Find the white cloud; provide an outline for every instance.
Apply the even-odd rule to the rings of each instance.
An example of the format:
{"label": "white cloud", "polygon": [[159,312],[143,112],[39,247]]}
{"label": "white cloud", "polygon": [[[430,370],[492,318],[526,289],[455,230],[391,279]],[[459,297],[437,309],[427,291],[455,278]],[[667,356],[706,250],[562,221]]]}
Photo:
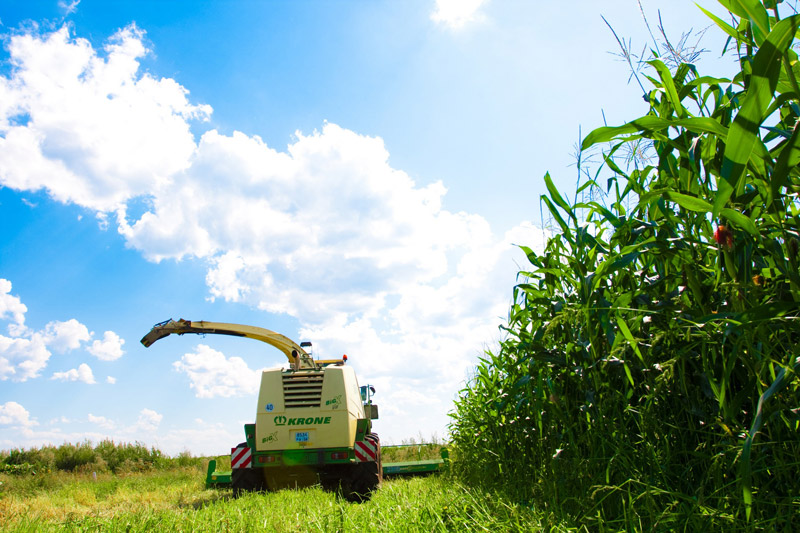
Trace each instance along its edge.
{"label": "white cloud", "polygon": [[158,427],[163,419],[163,415],[156,412],[157,411],[145,408],[141,410],[135,427],[139,430],[151,431],[155,431]]}
{"label": "white cloud", "polygon": [[105,331],[104,336],[102,340],[94,340],[88,349],[89,353],[104,361],[112,361],[120,358],[124,353],[122,346],[125,341],[112,331]]}
{"label": "white cloud", "polygon": [[445,25],[452,29],[459,29],[471,22],[482,20],[483,16],[479,12],[480,8],[488,2],[488,0],[436,0],[435,10],[431,13],[431,20]]}
{"label": "white cloud", "polygon": [[77,11],[77,8],[81,0],[74,0],[70,1],[62,0],[58,0],[58,7],[67,15],[71,14]]}
{"label": "white cloud", "polygon": [[12,287],[11,281],[0,278],[0,319],[5,320],[11,319],[14,325],[24,326],[25,316],[27,308],[18,297],[10,294]]}
{"label": "white cloud", "polygon": [[109,223],[108,214],[104,212],[96,213],[96,218],[98,222],[98,228],[102,231],[107,231],[109,227]]}
{"label": "white cloud", "polygon": [[101,427],[107,429],[112,429],[116,426],[113,421],[105,417],[101,416],[96,416],[90,413],[89,413],[87,417],[88,421]]}
{"label": "white cloud", "polygon": [[115,384],[117,380],[116,379],[115,377],[111,376],[107,376],[106,381],[109,384]]}
{"label": "white cloud", "polygon": [[260,382],[260,371],[251,370],[242,358],[236,357],[227,358],[224,354],[205,345],[201,344],[196,347],[195,352],[185,354],[180,360],[172,364],[177,371],[187,374],[190,380],[190,387],[196,391],[196,396],[201,398],[228,397],[246,395],[254,395],[258,390]]}
{"label": "white cloud", "polygon": [[25,325],[25,315],[27,308],[21,301],[19,297],[11,295],[12,283],[8,280],[0,278],[0,320],[11,320],[7,328],[12,337],[0,336],[0,381],[11,379],[15,381],[23,381],[38,376],[40,371],[45,367],[51,355],[46,346],[45,338],[41,334],[31,332]]}
{"label": "white cloud", "polygon": [[47,348],[41,335],[35,334],[27,338],[11,338],[0,335],[0,380],[10,379],[21,382],[38,376],[41,370],[46,366],[51,354]]}
{"label": "white cloud", "polygon": [[[493,237],[486,221],[479,216],[445,211],[440,207],[445,188],[438,182],[420,188],[405,172],[391,168],[382,140],[357,134],[333,124],[326,124],[322,131],[307,136],[300,134],[285,154],[276,152],[257,139],[238,134],[226,138],[213,130],[202,136],[194,164],[175,179],[170,190],[153,197],[152,209],[133,222],[120,214],[120,231],[132,246],[154,261],[192,256],[208,259],[207,281],[212,297],[252,304],[269,312],[288,313],[310,323],[339,313],[352,314],[376,312],[383,307],[383,296],[403,293],[409,284],[430,284],[449,274],[457,274],[451,259],[490,245]],[[481,261],[494,262],[494,256]]]}
{"label": "white cloud", "polygon": [[11,426],[18,426],[29,427],[37,425],[39,424],[30,418],[30,413],[19,403],[13,401],[9,401],[4,404],[0,405],[0,425]]}
{"label": "white cloud", "polygon": [[[18,297],[10,294],[12,285],[10,281],[0,278],[0,320],[11,320],[8,325],[9,337],[0,335],[0,381],[11,379],[20,382],[37,377],[46,366],[52,354],[50,349],[63,353],[77,350],[85,343],[91,340],[92,336],[87,327],[75,319],[64,321],[51,321],[41,330],[37,331],[25,326],[25,315],[27,308]],[[103,360],[110,361],[119,358],[123,353],[121,346],[125,341],[112,331],[106,331],[102,341],[96,340],[87,348],[90,353]],[[90,368],[85,364],[81,364],[78,369],[55,373],[52,378],[69,381],[95,382]]]}
{"label": "white cloud", "polygon": [[73,369],[63,372],[55,372],[50,379],[56,380],[73,382],[78,381],[89,384],[96,384],[91,368],[86,364],[82,362],[77,369]]}
{"label": "white cloud", "polygon": [[133,196],[145,194],[187,166],[195,146],[186,119],[208,117],[210,107],[188,105],[185,89],[169,79],[157,80],[149,75],[138,76],[139,59],[148,52],[142,41],[143,33],[132,25],[114,35],[100,54],[86,40],[70,38],[67,26],[47,35],[18,34],[10,38],[8,44],[12,67],[11,78],[0,78],[0,183],[18,191],[45,189],[55,199],[87,206],[99,212],[112,212]]}
{"label": "white cloud", "polygon": [[43,332],[44,342],[51,348],[57,352],[62,353],[79,348],[82,342],[88,341],[91,337],[88,328],[75,319],[71,319],[65,322],[53,321],[47,324]]}

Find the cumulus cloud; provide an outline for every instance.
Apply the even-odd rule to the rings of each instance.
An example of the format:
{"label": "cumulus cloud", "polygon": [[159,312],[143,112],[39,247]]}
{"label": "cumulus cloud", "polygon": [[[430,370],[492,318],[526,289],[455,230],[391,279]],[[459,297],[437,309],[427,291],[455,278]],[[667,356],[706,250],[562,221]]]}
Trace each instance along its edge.
{"label": "cumulus cloud", "polygon": [[96,416],[91,413],[89,413],[87,417],[88,421],[101,427],[107,429],[112,429],[116,426],[113,421],[105,417],[101,416]]}
{"label": "cumulus cloud", "polygon": [[41,335],[35,334],[27,338],[13,338],[0,335],[0,380],[10,379],[21,382],[38,376],[41,370],[46,366],[51,354],[47,348]]}
{"label": "cumulus cloud", "polygon": [[99,212],[112,212],[130,198],[147,192],[186,167],[195,146],[186,119],[206,117],[210,111],[208,107],[188,105],[185,89],[169,79],[158,80],[148,75],[137,75],[138,60],[148,52],[143,43],[143,32],[132,25],[114,34],[100,54],[85,40],[71,38],[67,27],[46,35],[20,34],[10,38],[8,45],[12,65],[10,78],[0,78],[0,155],[0,179],[5,186],[19,190],[46,190],[55,199],[87,206]]}
{"label": "cumulus cloud", "polygon": [[18,297],[10,294],[12,287],[11,281],[0,278],[0,320],[11,320],[12,324],[18,326],[24,326],[25,316],[27,308]]}
{"label": "cumulus cloud", "polygon": [[99,359],[105,361],[112,361],[121,357],[124,353],[122,346],[125,341],[112,331],[106,331],[102,340],[94,340],[88,350],[93,355]]}
{"label": "cumulus cloud", "polygon": [[163,415],[156,412],[157,411],[145,408],[141,410],[135,427],[139,430],[151,431],[155,431],[158,427],[163,419]]}
{"label": "cumulus cloud", "polygon": [[185,354],[181,359],[173,364],[174,368],[179,372],[186,374],[190,380],[190,387],[195,390],[196,396],[200,398],[226,397],[256,394],[260,381],[260,371],[251,370],[242,358],[236,357],[227,357],[222,353],[200,343],[196,348],[195,352]]}
{"label": "cumulus cloud", "polygon": [[[11,380],[21,382],[38,377],[47,364],[52,354],[51,350],[61,354],[79,349],[91,340],[93,335],[86,326],[75,319],[64,321],[51,321],[42,329],[37,331],[25,325],[25,315],[27,309],[18,296],[11,295],[12,285],[10,281],[0,278],[0,320],[10,321],[7,327],[10,336],[0,335],[0,381]],[[96,340],[86,349],[100,359],[109,361],[119,358],[123,353],[121,347],[125,341],[111,331],[106,331],[102,341]],[[82,364],[76,369],[54,373],[51,379],[89,383],[96,383],[89,365]]]}
{"label": "cumulus cloud", "polygon": [[157,430],[163,418],[163,415],[151,409],[145,408],[139,412],[136,422],[132,424],[119,423],[119,422],[104,416],[95,415],[90,412],[87,416],[87,420],[91,423],[107,430],[118,430],[117,435],[122,437],[117,440],[124,440],[134,435],[140,435]]}
{"label": "cumulus cloud", "polygon": [[[141,30],[132,26],[118,32],[100,52],[83,39],[72,38],[66,28],[47,34],[21,34],[8,38],[12,67],[9,76],[0,79],[0,185],[20,190],[45,189],[54,199],[93,210],[115,227],[127,244],[152,262],[193,258],[207,264],[208,296],[298,318],[304,336],[315,341],[323,357],[348,353],[359,370],[388,385],[402,404],[421,409],[433,397],[442,406],[441,425],[455,390],[486,344],[499,338],[497,326],[505,316],[517,270],[513,257],[525,258],[511,243],[537,247],[542,232],[526,222],[498,232],[480,215],[443,209],[446,187],[440,182],[420,183],[390,164],[389,152],[381,138],[366,136],[329,122],[310,134],[299,132],[283,151],[267,145],[262,139],[239,132],[227,135],[211,129],[195,139],[190,130],[191,121],[207,119],[212,109],[188,101],[188,91],[173,79],[157,79],[139,71],[139,60],[147,51]],[[198,397],[213,397],[255,393],[259,375],[242,361],[201,345],[174,364],[177,370],[186,374]],[[433,19],[456,27],[476,18],[484,1],[439,2]],[[121,342],[108,334],[92,343],[91,353],[108,361],[122,354]],[[426,394],[411,394],[420,390],[420,376],[425,376]],[[132,200],[145,211],[130,208]]]}
{"label": "cumulus cloud", "polygon": [[431,20],[438,23],[443,24],[452,29],[458,29],[463,27],[470,22],[481,20],[482,16],[479,12],[480,8],[488,2],[488,0],[436,0],[435,5],[435,9],[431,15]]}
{"label": "cumulus cloud", "polygon": [[115,384],[117,380],[116,379],[115,377],[111,376],[107,376],[106,379],[106,383],[111,384]]}
{"label": "cumulus cloud", "polygon": [[73,369],[63,372],[55,372],[51,378],[51,379],[55,380],[75,382],[76,381],[82,382],[88,384],[95,384],[96,382],[91,368],[86,364],[82,362],[77,369]]}
{"label": "cumulus cloud", "polygon": [[30,418],[30,413],[19,403],[12,401],[8,401],[0,406],[0,425],[9,426],[16,426],[29,427],[37,425],[39,424]]}
{"label": "cumulus cloud", "polygon": [[75,319],[71,319],[65,322],[55,321],[51,322],[46,325],[43,333],[45,343],[56,352],[62,353],[79,348],[82,342],[88,341],[91,337],[88,328]]}
{"label": "cumulus cloud", "polygon": [[151,209],[134,222],[121,215],[118,227],[130,245],[154,261],[192,256],[207,259],[209,267],[206,279],[211,297],[250,304],[269,312],[291,314],[306,323],[317,323],[339,314],[353,317],[380,313],[388,296],[405,294],[410,286],[429,288],[432,300],[441,297],[441,286],[449,282],[451,291],[468,291],[476,275],[485,275],[498,263],[497,244],[510,251],[510,243],[498,241],[485,219],[474,214],[449,212],[440,208],[445,189],[439,182],[419,187],[407,174],[388,165],[389,154],[380,138],[367,137],[330,123],[311,135],[299,134],[286,153],[275,152],[259,139],[237,134],[227,138],[214,131],[202,135],[194,164],[175,179],[170,191],[154,196]]}

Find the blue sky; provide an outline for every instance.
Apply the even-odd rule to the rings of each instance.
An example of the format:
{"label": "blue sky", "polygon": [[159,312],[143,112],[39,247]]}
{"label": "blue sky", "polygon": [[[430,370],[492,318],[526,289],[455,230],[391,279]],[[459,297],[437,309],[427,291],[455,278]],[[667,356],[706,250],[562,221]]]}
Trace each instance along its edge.
{"label": "blue sky", "polygon": [[[0,228],[0,449],[108,438],[156,445],[167,452],[222,453],[242,440],[242,425],[254,419],[259,370],[285,363],[277,349],[240,339],[190,336],[166,339],[145,350],[138,341],[155,323],[171,317],[259,325],[314,344],[315,355],[328,359],[347,353],[362,383],[375,385],[382,416],[375,426],[385,442],[446,436],[447,412],[479,356],[498,341],[517,272],[525,258],[512,244],[542,247],[538,197],[545,192],[542,177],[548,170],[564,193],[575,189],[574,146],[579,136],[606,121],[614,125],[647,112],[639,90],[617,57],[617,45],[601,14],[639,51],[650,42],[636,1],[525,2],[500,0],[316,1],[5,1],[0,2]],[[660,15],[672,38],[709,24],[691,1],[642,1],[652,25]],[[719,38],[707,36],[708,75],[726,75]]]}

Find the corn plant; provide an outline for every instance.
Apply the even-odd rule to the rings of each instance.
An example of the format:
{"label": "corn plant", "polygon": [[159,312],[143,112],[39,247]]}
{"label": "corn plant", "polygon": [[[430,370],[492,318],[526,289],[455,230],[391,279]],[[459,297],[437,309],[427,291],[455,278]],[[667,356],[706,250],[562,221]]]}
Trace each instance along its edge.
{"label": "corn plant", "polygon": [[[796,378],[800,363],[800,170],[800,64],[794,48],[800,15],[782,16],[778,0],[718,0],[731,13],[730,23],[706,11],[738,58],[738,72],[730,80],[703,76],[693,64],[679,63],[671,69],[658,56],[649,61],[648,114],[622,125],[596,129],[583,140],[582,149],[609,143],[602,170],[579,182],[577,192],[603,186],[606,201],[567,201],[546,174],[547,194],[541,199],[559,229],[541,254],[523,246],[530,264],[515,287],[504,340],[496,352],[487,354],[457,401],[450,430],[458,459],[453,469],[470,482],[498,484],[521,500],[600,529],[796,528],[800,519],[800,383]],[[617,155],[642,142],[652,143],[653,163],[631,170],[618,163]]]}

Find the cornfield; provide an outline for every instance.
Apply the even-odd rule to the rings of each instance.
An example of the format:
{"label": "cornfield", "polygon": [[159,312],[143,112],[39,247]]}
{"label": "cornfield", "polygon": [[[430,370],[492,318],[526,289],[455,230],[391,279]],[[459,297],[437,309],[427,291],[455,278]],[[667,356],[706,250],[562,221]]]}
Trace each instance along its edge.
{"label": "cornfield", "polygon": [[[795,48],[800,16],[776,0],[718,0],[731,14],[728,22],[706,11],[716,28],[728,35],[728,53],[738,58],[738,72],[730,80],[703,76],[692,63],[672,65],[656,56],[648,62],[648,114],[622,125],[598,128],[585,137],[580,148],[603,147],[603,168],[579,181],[577,191],[603,190],[586,201],[568,201],[545,175],[548,192],[541,200],[558,227],[542,254],[522,246],[530,262],[514,289],[503,343],[483,358],[455,405],[451,429],[457,475],[470,482],[503,490],[515,499],[573,523],[601,530],[797,529],[800,524],[800,350],[800,170],[800,65]],[[621,154],[636,152],[644,143],[654,154],[646,164],[623,165]]]}

